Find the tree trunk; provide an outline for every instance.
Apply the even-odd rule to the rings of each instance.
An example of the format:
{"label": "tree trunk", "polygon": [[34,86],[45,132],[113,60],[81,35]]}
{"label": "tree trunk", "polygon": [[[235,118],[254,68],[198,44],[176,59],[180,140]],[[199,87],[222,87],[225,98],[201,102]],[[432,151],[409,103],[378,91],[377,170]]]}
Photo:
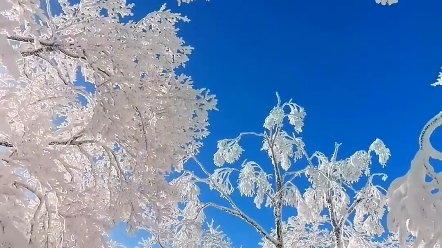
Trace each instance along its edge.
{"label": "tree trunk", "polygon": [[282,230],[281,211],[281,207],[279,201],[276,207],[274,210],[275,223],[276,229],[276,239],[278,242],[278,244],[276,246],[276,248],[283,248],[283,235]]}
{"label": "tree trunk", "polygon": [[342,241],[342,232],[340,227],[334,227],[334,230],[333,230],[335,238],[335,248],[344,248],[344,245]]}
{"label": "tree trunk", "polygon": [[330,216],[332,226],[333,230],[333,234],[335,239],[335,248],[344,248],[344,245],[342,239],[342,227],[340,222],[338,219],[338,214],[337,216],[336,211],[332,198],[332,190],[328,190],[330,191],[327,194],[326,199],[328,204],[328,208]]}

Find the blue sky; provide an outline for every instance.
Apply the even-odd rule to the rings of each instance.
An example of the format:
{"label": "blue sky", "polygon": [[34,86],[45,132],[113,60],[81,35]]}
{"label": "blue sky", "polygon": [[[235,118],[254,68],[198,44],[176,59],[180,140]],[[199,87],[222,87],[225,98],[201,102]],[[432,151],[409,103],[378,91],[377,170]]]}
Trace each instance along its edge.
{"label": "blue sky", "polygon": [[[341,153],[345,157],[357,150],[366,149],[375,138],[381,138],[391,150],[392,156],[385,171],[389,176],[388,182],[406,172],[416,151],[419,132],[427,120],[442,109],[442,88],[434,88],[429,85],[435,81],[442,63],[442,37],[439,32],[442,21],[440,13],[442,2],[433,0],[423,1],[402,0],[398,5],[390,7],[377,6],[373,0],[343,0],[339,1],[321,0],[312,1],[286,0],[259,1],[215,0],[208,2],[200,0],[193,4],[178,7],[175,0],[169,0],[168,7],[187,15],[192,21],[181,26],[180,34],[195,50],[184,72],[192,76],[197,87],[208,88],[217,95],[219,111],[210,115],[211,132],[199,157],[210,168],[217,140],[232,137],[243,131],[261,131],[264,118],[276,102],[275,91],[279,92],[283,100],[291,99],[306,109],[307,117],[303,135],[309,151],[319,150],[331,155],[335,142],[343,142]],[[235,246],[258,247],[259,237],[251,228],[232,217],[210,210],[207,215],[214,218],[230,236]],[[253,200],[247,199],[239,202],[252,217],[256,217],[265,226],[271,226],[273,222],[271,213],[267,210],[256,211],[253,207]],[[135,19],[161,6],[164,0],[135,0]],[[248,159],[267,162],[259,151],[259,140],[254,140],[255,144],[246,145]],[[113,237],[133,248],[139,237],[128,239],[121,230],[116,232]],[[212,200],[218,195],[205,190],[202,198]],[[437,133],[434,138],[435,142],[442,137]]]}

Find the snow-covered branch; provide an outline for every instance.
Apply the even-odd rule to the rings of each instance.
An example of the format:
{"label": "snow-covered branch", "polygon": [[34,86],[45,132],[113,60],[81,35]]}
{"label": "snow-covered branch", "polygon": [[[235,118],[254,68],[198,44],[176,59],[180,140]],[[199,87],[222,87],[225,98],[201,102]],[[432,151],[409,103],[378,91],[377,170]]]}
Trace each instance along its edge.
{"label": "snow-covered branch", "polygon": [[411,235],[416,238],[416,245],[425,245],[425,247],[431,247],[442,245],[442,222],[441,218],[442,210],[442,197],[440,191],[442,188],[440,183],[442,179],[442,173],[436,173],[429,159],[442,160],[442,153],[436,150],[430,142],[430,138],[436,129],[442,125],[442,111],[428,121],[422,130],[419,139],[419,149],[411,163],[411,167],[407,174],[394,180],[388,190],[389,207],[388,222],[388,227],[391,231],[399,233],[399,239],[404,246]]}

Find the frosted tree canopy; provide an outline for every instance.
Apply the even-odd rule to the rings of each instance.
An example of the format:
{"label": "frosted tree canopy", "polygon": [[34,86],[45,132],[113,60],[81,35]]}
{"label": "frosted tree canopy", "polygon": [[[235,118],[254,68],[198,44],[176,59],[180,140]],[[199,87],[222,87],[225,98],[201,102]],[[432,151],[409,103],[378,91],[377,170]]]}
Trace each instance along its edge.
{"label": "frosted tree canopy", "polygon": [[[201,139],[208,135],[208,111],[215,109],[216,101],[208,90],[194,88],[191,78],[185,75],[175,75],[175,69],[185,64],[192,50],[177,34],[176,22],[189,20],[172,12],[164,6],[138,20],[122,22],[122,17],[130,17],[132,5],[123,0],[81,0],[76,5],[67,0],[50,1],[24,0],[2,0],[0,7],[0,62],[3,66],[0,81],[9,88],[2,88],[0,95],[0,145],[2,149],[0,156],[0,231],[0,239],[5,247],[108,247],[106,235],[112,226],[120,221],[126,222],[130,232],[142,226],[154,231],[164,220],[179,218],[175,210],[180,194],[163,177],[173,168],[180,170],[190,154],[194,154],[201,145]],[[50,7],[56,4],[60,5],[61,13],[53,14]],[[79,86],[80,80],[91,84],[92,91]]]}

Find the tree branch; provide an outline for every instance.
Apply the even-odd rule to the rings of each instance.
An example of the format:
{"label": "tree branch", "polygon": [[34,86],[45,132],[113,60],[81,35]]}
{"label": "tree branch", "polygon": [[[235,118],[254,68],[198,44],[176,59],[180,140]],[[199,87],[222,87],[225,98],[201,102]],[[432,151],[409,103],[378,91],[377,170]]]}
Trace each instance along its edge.
{"label": "tree branch", "polygon": [[[30,51],[23,51],[21,52],[22,56],[26,56],[35,55],[42,52],[48,51],[53,51],[57,50],[69,57],[86,60],[87,59],[83,56],[78,55],[70,52],[64,49],[61,45],[56,43],[52,41],[39,40],[38,43],[44,47],[40,48]],[[32,37],[12,36],[10,36],[5,37],[9,40],[17,41],[18,42],[25,42],[32,43],[36,40]]]}
{"label": "tree branch", "polygon": [[[29,51],[19,51],[23,57],[30,56],[37,56],[41,55],[41,53],[45,52],[58,51],[70,58],[83,60],[90,64],[91,64],[86,53],[86,51],[82,48],[82,55],[77,54],[70,51],[65,48],[60,44],[58,44],[52,41],[39,40],[38,43],[44,47]],[[32,43],[36,40],[32,37],[11,36],[7,36],[6,39],[21,42],[25,42]],[[91,66],[99,72],[107,76],[107,77],[111,77],[111,73],[102,68]]]}
{"label": "tree branch", "polygon": [[207,203],[205,204],[204,204],[202,209],[209,207],[213,207],[224,212],[242,219],[257,230],[260,234],[271,242],[276,246],[280,243],[275,239],[268,233],[255,221],[244,213],[238,210],[229,208],[212,203]]}
{"label": "tree branch", "polygon": [[[73,145],[77,146],[78,145],[95,143],[97,141],[93,140],[77,140],[79,137],[78,138],[61,141],[52,141],[47,144],[50,145]],[[9,148],[13,148],[15,147],[11,142],[7,141],[0,141],[0,146],[8,147]]]}
{"label": "tree branch", "polygon": [[[253,227],[262,235],[276,246],[280,245],[279,244],[278,240],[275,239],[269,234],[255,221],[249,217],[244,213],[240,209],[234,202],[228,194],[221,189],[219,188],[217,184],[213,183],[213,187],[221,194],[223,198],[227,200],[232,207],[233,209],[217,205],[212,203],[208,203],[205,205],[210,206],[211,206],[221,210],[238,217],[244,220]],[[209,180],[211,181],[210,173],[206,170],[200,161],[195,157],[193,157],[194,161],[198,164],[203,171],[208,177]],[[205,208],[204,206],[203,209]]]}
{"label": "tree branch", "polygon": [[339,225],[342,226],[348,217],[355,209],[358,205],[358,204],[362,202],[362,200],[367,199],[365,198],[358,198],[357,200],[353,202],[349,208],[348,207],[346,212],[339,221]]}

